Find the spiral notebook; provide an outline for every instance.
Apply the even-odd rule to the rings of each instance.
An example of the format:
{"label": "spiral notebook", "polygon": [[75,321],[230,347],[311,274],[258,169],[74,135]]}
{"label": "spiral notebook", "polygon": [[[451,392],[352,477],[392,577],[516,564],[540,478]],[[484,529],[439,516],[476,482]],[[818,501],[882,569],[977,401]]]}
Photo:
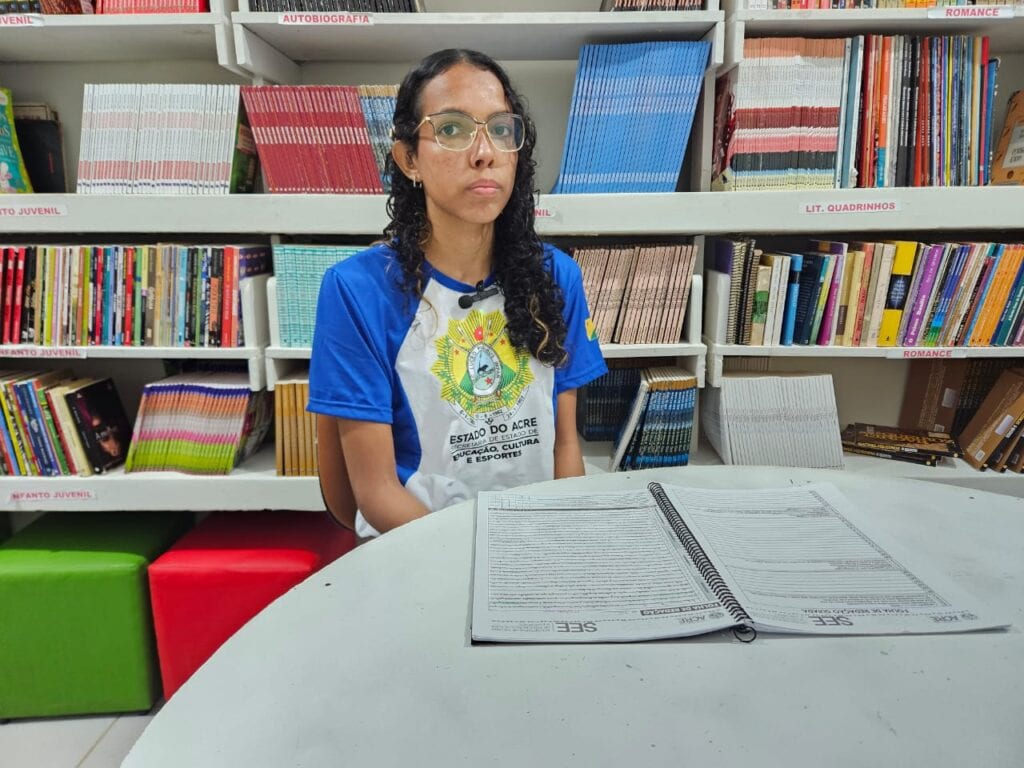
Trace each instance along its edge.
{"label": "spiral notebook", "polygon": [[689,636],[732,629],[740,640],[752,639],[758,632],[861,635],[958,632],[1010,626],[1008,621],[988,615],[949,579],[919,563],[877,534],[868,535],[870,520],[835,487],[826,483],[784,488],[752,490],[710,490],[651,483],[646,489],[581,495],[527,495],[511,492],[482,492],[478,496],[472,616],[472,640],[502,642],[624,642]]}

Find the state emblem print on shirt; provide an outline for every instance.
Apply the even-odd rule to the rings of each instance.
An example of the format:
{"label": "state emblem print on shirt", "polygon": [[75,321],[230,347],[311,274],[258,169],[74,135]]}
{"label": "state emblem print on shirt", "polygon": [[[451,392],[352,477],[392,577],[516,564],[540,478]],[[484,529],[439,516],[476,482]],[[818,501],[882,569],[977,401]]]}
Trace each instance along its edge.
{"label": "state emblem print on shirt", "polygon": [[527,389],[534,379],[528,352],[514,349],[508,338],[505,317],[499,310],[486,313],[474,310],[463,320],[449,319],[447,332],[435,341],[438,358],[430,370],[441,382],[441,397],[468,423],[490,422],[497,417],[513,416],[523,401]]}

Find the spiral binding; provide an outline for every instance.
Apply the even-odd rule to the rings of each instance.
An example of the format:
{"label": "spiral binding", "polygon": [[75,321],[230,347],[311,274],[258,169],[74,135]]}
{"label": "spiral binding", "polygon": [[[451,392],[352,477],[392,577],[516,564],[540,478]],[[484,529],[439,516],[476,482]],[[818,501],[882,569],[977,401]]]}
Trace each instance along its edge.
{"label": "spiral binding", "polygon": [[756,637],[756,631],[753,627],[751,619],[730,590],[700,544],[668,498],[659,482],[650,482],[648,488],[675,533],[686,550],[688,555],[702,577],[719,600],[737,622],[739,626],[732,631],[740,642],[752,642]]}

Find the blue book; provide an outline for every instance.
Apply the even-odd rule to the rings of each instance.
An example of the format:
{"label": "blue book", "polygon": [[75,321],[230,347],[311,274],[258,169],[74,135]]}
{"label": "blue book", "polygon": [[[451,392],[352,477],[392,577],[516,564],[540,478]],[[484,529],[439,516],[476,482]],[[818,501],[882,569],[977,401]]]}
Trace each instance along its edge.
{"label": "blue book", "polygon": [[566,136],[564,141],[559,174],[551,191],[552,194],[562,194],[566,192],[565,185],[565,180],[569,171],[571,154],[575,150],[576,140],[575,133],[579,126],[580,122],[579,110],[581,105],[583,90],[585,86],[585,76],[590,54],[593,46],[584,45],[580,51],[576,69],[566,128]]}
{"label": "blue book", "polygon": [[103,345],[111,345],[113,341],[112,332],[115,296],[115,285],[114,276],[118,249],[114,247],[106,247],[104,258],[103,289],[102,334],[101,339]]}
{"label": "blue book", "polygon": [[986,110],[984,115],[985,151],[985,156],[981,158],[984,174],[983,184],[988,184],[991,176],[991,161],[993,150],[993,107],[996,91],[996,78],[1000,63],[1000,59],[989,59],[987,70],[987,81],[985,85],[987,92]]}
{"label": "blue book", "polygon": [[951,261],[941,293],[938,299],[930,323],[921,332],[919,346],[935,346],[944,324],[948,310],[959,283],[960,278],[970,253],[970,246],[964,245],[956,245],[957,251]]}
{"label": "blue book", "polygon": [[790,269],[785,299],[786,303],[784,312],[782,332],[780,344],[784,346],[793,346],[802,274],[804,255],[797,253],[787,253],[790,257]]}

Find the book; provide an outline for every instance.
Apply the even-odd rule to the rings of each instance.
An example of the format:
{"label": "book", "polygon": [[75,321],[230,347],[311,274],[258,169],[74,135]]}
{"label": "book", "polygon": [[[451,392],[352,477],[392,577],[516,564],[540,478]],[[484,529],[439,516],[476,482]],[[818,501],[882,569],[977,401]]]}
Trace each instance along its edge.
{"label": "book", "polygon": [[956,441],[949,433],[921,429],[879,425],[856,422],[843,429],[842,436],[844,448],[855,447],[935,458],[959,458],[962,453]]}
{"label": "book", "polygon": [[830,483],[757,490],[713,490],[653,483],[645,489],[574,495],[529,495],[511,492],[483,492],[478,495],[471,628],[472,640],[500,642],[623,642],[684,637],[732,629],[744,640],[759,632],[872,635],[959,632],[1010,626],[1010,619],[987,614],[974,599],[941,575],[871,529],[873,520]]}
{"label": "book", "polygon": [[35,193],[67,193],[62,131],[58,115],[47,104],[31,103],[21,103],[14,106],[15,127],[28,177]]}
{"label": "book", "polygon": [[993,154],[991,166],[991,185],[1024,185],[1024,90],[1018,90],[1011,95],[1006,116]]}
{"label": "book", "polygon": [[33,190],[22,155],[15,124],[11,90],[0,87],[0,194],[9,193],[31,193]]}
{"label": "book", "polygon": [[64,395],[69,410],[71,414],[86,457],[95,473],[101,473],[124,462],[129,448],[132,431],[114,382],[109,378],[94,380]]}

